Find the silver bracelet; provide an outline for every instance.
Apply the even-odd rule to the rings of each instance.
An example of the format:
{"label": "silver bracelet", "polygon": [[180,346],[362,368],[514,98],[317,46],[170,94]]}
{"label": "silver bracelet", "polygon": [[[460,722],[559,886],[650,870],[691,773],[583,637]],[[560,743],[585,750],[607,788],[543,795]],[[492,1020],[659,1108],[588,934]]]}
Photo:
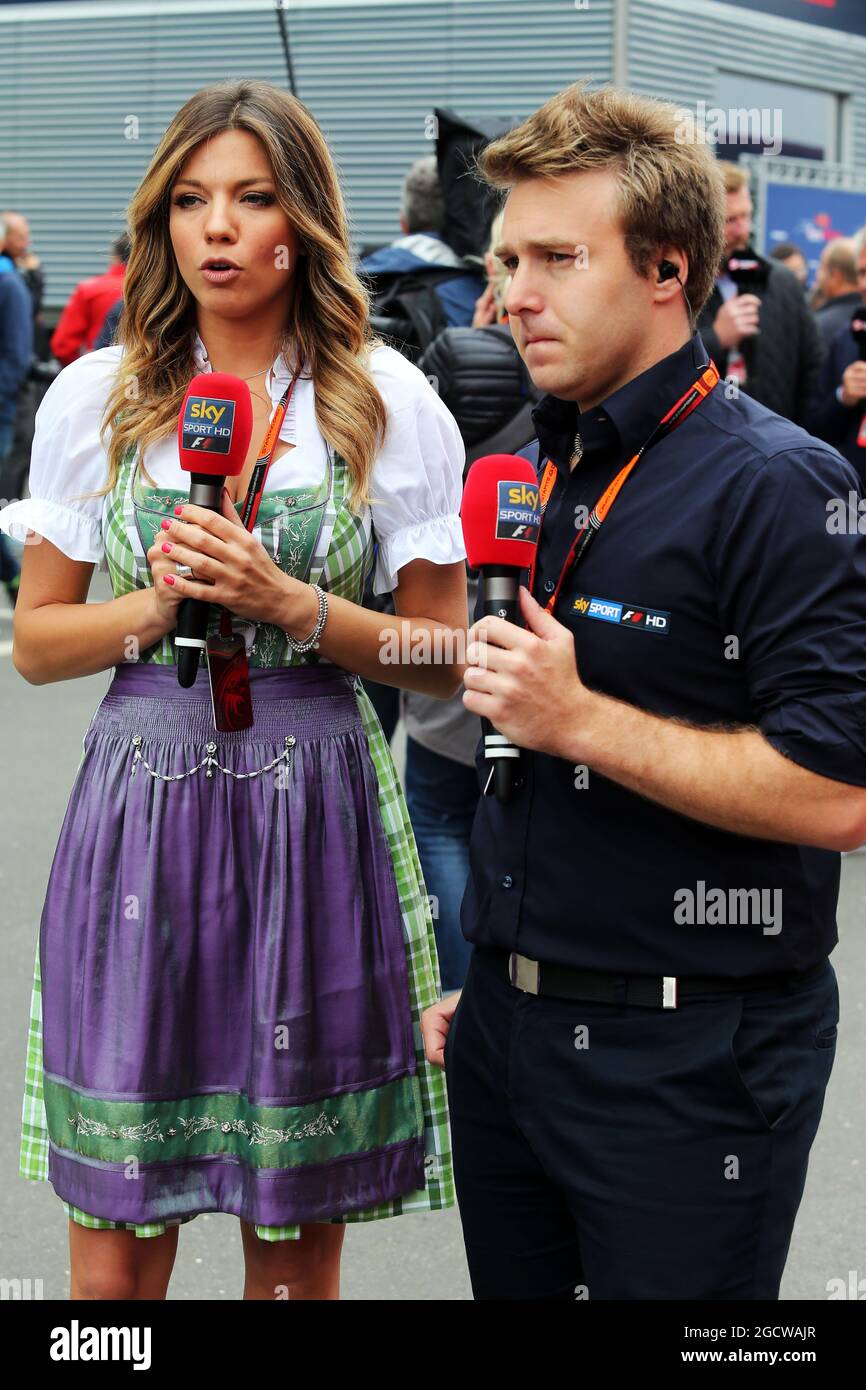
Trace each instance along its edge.
{"label": "silver bracelet", "polygon": [[328,597],[326,592],[317,584],[310,585],[317,593],[319,606],[316,624],[311,634],[304,641],[299,641],[286,631],[285,635],[290,649],[295,652],[301,654],[319,647],[319,641],[327,619],[328,605]]}

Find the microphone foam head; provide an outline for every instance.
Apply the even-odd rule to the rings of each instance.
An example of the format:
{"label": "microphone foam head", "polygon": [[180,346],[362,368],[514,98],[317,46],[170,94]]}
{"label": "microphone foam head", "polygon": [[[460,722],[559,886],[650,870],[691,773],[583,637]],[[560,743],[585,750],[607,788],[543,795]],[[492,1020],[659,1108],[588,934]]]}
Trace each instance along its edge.
{"label": "microphone foam head", "polygon": [[530,566],[533,560],[540,525],[539,486],[535,469],[528,460],[514,455],[500,454],[479,458],[470,468],[464,489],[461,513],[468,562],[473,569],[489,565],[500,565],[520,569]]}
{"label": "microphone foam head", "polygon": [[253,420],[250,390],[246,382],[232,374],[211,372],[195,376],[188,387],[178,421],[178,443],[181,466],[188,471],[216,476],[236,476],[242,472],[252,435]]}

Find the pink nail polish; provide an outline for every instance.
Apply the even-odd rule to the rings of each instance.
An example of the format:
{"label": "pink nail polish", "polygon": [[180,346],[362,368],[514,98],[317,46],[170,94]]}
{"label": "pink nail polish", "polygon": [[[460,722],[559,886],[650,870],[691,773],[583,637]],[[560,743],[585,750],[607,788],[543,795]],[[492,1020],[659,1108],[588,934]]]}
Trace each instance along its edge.
{"label": "pink nail polish", "polygon": [[171,521],[167,519],[163,519],[160,524],[162,530],[167,530],[172,525]]}
{"label": "pink nail polish", "polygon": [[163,578],[166,583],[170,585],[175,585],[175,576],[171,575],[164,575]]}
{"label": "pink nail polish", "polygon": [[172,550],[173,547],[171,543],[164,543],[161,548],[163,552],[168,553]]}
{"label": "pink nail polish", "polygon": [[181,516],[183,508],[180,505],[175,507],[174,512],[176,516]]}

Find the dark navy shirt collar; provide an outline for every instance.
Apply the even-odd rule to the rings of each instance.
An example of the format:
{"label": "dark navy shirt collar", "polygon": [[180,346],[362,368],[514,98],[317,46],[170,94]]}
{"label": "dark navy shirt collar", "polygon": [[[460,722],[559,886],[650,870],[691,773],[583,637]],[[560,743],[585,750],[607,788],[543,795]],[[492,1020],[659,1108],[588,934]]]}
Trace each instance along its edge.
{"label": "dark navy shirt collar", "polygon": [[625,462],[641,447],[661,419],[689,388],[709,362],[709,356],[697,331],[686,344],[619,388],[604,401],[583,413],[575,402],[566,401],[549,394],[544,395],[531,413],[540,446],[539,457],[552,459],[561,473],[569,475],[575,434],[580,433],[584,457],[591,458],[619,452]]}

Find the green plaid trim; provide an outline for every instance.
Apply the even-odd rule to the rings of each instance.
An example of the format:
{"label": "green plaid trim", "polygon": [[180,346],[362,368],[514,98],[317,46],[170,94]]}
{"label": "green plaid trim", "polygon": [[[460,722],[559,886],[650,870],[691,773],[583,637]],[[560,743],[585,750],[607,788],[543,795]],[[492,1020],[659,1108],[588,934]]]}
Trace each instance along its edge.
{"label": "green plaid trim", "polygon": [[[380,814],[391,857],[399,896],[410,993],[410,1005],[424,1133],[426,1188],[371,1208],[330,1218],[336,1224],[366,1222],[415,1211],[442,1209],[456,1204],[444,1074],[427,1062],[420,1030],[420,1014],[442,995],[432,917],[405,799],[378,717],[359,679],[355,679],[355,688],[370,753],[378,777]],[[338,454],[334,454],[333,486],[309,580],[356,603],[361,601],[365,581],[374,561],[370,508],[354,513],[345,501],[349,471]],[[43,1089],[41,978],[37,941],[26,1056],[19,1175],[31,1181],[47,1181],[49,1144]],[[107,563],[115,597],[145,585],[127,527],[134,524],[130,498],[134,450],[124,459],[117,485],[103,513],[103,536]],[[118,1222],[96,1217],[62,1201],[67,1217],[92,1229],[127,1229],[142,1239],[162,1235],[171,1226],[184,1224],[196,1215],[145,1224]],[[281,1227],[255,1226],[256,1236],[269,1242],[300,1238],[300,1224]],[[141,657],[163,664],[174,664],[171,641],[166,639]],[[292,653],[291,664],[304,663],[308,658]]]}
{"label": "green plaid trim", "polygon": [[424,1119],[426,1188],[361,1212],[348,1213],[339,1219],[348,1222],[362,1222],[413,1211],[443,1209],[456,1203],[444,1073],[427,1061],[420,1029],[421,1014],[442,996],[432,915],[404,796],[389,747],[374,708],[360,681],[356,679],[356,690],[368,743],[379,782],[379,807],[391,855],[399,895],[409,982],[414,1040]]}

